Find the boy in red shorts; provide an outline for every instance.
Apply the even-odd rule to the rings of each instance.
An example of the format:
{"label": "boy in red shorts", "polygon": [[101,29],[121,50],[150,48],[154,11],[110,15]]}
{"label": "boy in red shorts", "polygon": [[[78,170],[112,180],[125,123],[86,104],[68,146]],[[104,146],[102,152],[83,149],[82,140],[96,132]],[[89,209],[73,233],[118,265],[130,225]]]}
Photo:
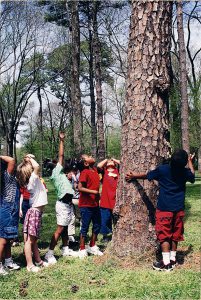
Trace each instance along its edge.
{"label": "boy in red shorts", "polygon": [[[153,263],[153,269],[158,270],[170,271],[176,266],[176,255],[177,245],[179,241],[183,241],[183,237],[184,227],[183,222],[184,214],[185,186],[187,181],[194,183],[195,179],[194,170],[192,162],[193,157],[191,154],[189,157],[186,151],[181,149],[174,152],[171,157],[170,164],[160,165],[154,170],[144,173],[137,173],[131,172],[126,175],[126,180],[130,181],[133,179],[140,179],[157,180],[159,183],[159,193],[156,211],[156,226],[155,226],[157,238],[161,245],[163,261]],[[188,164],[188,168],[186,168],[187,162]]]}

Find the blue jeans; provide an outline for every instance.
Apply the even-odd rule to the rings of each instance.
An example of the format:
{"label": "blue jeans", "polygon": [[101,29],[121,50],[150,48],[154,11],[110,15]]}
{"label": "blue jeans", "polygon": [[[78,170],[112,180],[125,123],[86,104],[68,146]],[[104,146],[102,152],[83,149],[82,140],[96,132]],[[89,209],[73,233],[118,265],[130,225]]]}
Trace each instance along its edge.
{"label": "blue jeans", "polygon": [[86,237],[87,235],[90,223],[92,221],[93,226],[92,228],[92,232],[96,234],[99,234],[101,225],[101,218],[100,211],[99,207],[80,207],[81,220],[82,222],[81,229],[80,233],[81,233],[83,237]]}
{"label": "blue jeans", "polygon": [[104,235],[106,235],[112,233],[112,210],[108,208],[102,208],[101,206],[100,210],[101,214],[101,228],[100,233]]}
{"label": "blue jeans", "polygon": [[18,191],[17,191],[15,199],[13,202],[8,202],[3,199],[1,199],[0,208],[0,238],[9,239],[17,238],[18,237],[18,233],[19,213],[19,195]]}
{"label": "blue jeans", "polygon": [[20,223],[23,224],[24,224],[25,217],[28,210],[30,208],[29,201],[28,199],[24,200],[23,198],[22,207],[22,218],[20,219]]}

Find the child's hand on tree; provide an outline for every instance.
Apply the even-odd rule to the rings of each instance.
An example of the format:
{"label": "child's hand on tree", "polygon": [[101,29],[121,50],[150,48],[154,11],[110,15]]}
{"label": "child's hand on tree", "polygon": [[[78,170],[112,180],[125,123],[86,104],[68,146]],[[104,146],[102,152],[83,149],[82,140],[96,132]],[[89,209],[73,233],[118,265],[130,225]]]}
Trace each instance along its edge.
{"label": "child's hand on tree", "polygon": [[131,171],[125,175],[125,177],[126,181],[130,181],[135,178],[135,173]]}
{"label": "child's hand on tree", "polygon": [[64,132],[60,132],[59,135],[60,140],[62,140],[62,142],[65,138],[65,133]]}
{"label": "child's hand on tree", "polygon": [[195,153],[191,154],[189,154],[188,160],[192,162],[193,161],[195,157]]}

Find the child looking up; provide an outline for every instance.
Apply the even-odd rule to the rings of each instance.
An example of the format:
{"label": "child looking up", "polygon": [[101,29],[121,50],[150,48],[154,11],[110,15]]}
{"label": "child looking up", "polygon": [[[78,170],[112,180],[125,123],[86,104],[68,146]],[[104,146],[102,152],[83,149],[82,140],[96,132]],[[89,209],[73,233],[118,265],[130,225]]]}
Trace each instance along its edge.
{"label": "child looking up", "polygon": [[72,206],[73,191],[72,186],[66,175],[68,170],[64,170],[64,145],[65,133],[60,132],[59,136],[60,140],[59,147],[59,160],[58,162],[53,170],[51,178],[55,187],[57,195],[57,199],[55,207],[56,212],[57,224],[57,228],[52,237],[50,244],[49,249],[45,256],[45,260],[50,264],[55,264],[57,261],[54,255],[54,250],[61,235],[63,245],[62,252],[62,256],[76,256],[79,254],[68,247],[68,227],[74,215],[73,204]]}
{"label": "child looking up", "polygon": [[[79,257],[82,258],[86,257],[88,254],[99,255],[103,255],[103,254],[96,245],[97,236],[100,232],[101,220],[99,205],[99,190],[100,180],[99,175],[96,168],[94,168],[95,159],[91,156],[84,154],[79,162],[78,167],[81,172],[78,185],[78,189],[80,193],[79,204],[80,211],[81,217],[81,221],[80,244]],[[90,244],[85,250],[85,242],[91,220],[93,225],[92,230],[92,234]]]}
{"label": "child looking up", "polygon": [[[11,255],[11,245],[10,240],[18,237],[18,232],[19,210],[19,200],[20,196],[19,189],[16,179],[14,175],[15,167],[15,161],[12,157],[6,156],[0,156],[0,275],[8,275],[7,271],[16,270],[20,269],[20,266],[13,262]],[[5,255],[5,263],[3,266],[3,252]]]}
{"label": "child looking up", "polygon": [[[155,226],[157,238],[161,245],[163,261],[153,263],[153,269],[158,270],[170,271],[176,266],[176,255],[177,245],[179,241],[183,241],[183,236],[184,226],[183,222],[184,214],[185,186],[187,181],[194,183],[195,179],[194,170],[192,162],[193,157],[191,154],[189,157],[186,151],[179,149],[172,154],[170,164],[160,165],[154,170],[144,173],[139,173],[131,172],[126,175],[126,180],[130,181],[133,179],[140,179],[157,180],[159,183],[159,193],[156,212],[156,226]],[[188,164],[188,168],[186,168],[187,162]]]}
{"label": "child looking up", "polygon": [[113,158],[111,159],[106,159],[98,163],[97,167],[101,170],[102,170],[103,176],[102,191],[100,201],[101,223],[101,228],[100,233],[103,234],[103,240],[105,241],[109,241],[109,239],[107,235],[112,233],[112,211],[115,205],[116,199],[116,190],[118,181],[119,173],[118,169],[116,165],[120,165],[120,161]]}
{"label": "child looking up", "polygon": [[[39,177],[39,164],[34,160],[34,156],[28,153],[25,157],[23,162],[18,166],[17,171],[17,176],[20,186],[26,188],[30,194],[29,204],[30,208],[27,212],[25,217],[23,229],[25,243],[24,250],[27,263],[27,270],[30,272],[37,272],[41,269],[38,267],[45,267],[49,265],[41,260],[39,252],[37,243],[41,227],[42,217],[43,212],[45,207],[48,203],[46,190]],[[32,252],[36,263],[36,267],[33,263],[32,256]]]}

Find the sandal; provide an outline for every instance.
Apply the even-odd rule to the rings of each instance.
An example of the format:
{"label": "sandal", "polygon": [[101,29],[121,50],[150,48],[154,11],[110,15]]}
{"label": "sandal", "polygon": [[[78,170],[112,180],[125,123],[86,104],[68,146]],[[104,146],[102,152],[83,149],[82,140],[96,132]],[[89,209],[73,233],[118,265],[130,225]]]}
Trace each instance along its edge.
{"label": "sandal", "polygon": [[48,267],[49,266],[48,262],[46,262],[42,260],[38,263],[36,263],[36,266],[39,267]]}
{"label": "sandal", "polygon": [[28,272],[32,272],[36,273],[40,271],[40,268],[34,265],[33,265],[29,267],[27,265],[27,270]]}

